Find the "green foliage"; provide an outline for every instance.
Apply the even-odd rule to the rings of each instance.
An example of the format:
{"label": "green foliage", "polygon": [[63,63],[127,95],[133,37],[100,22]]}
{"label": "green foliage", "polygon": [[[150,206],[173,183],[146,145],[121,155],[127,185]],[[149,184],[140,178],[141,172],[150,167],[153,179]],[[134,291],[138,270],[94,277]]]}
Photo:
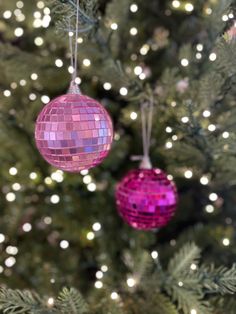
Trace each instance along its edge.
{"label": "green foliage", "polygon": [[56,306],[60,311],[63,314],[82,314],[88,312],[88,307],[86,303],[81,295],[76,289],[72,288],[70,289],[64,288],[61,293],[60,293],[57,301]]}

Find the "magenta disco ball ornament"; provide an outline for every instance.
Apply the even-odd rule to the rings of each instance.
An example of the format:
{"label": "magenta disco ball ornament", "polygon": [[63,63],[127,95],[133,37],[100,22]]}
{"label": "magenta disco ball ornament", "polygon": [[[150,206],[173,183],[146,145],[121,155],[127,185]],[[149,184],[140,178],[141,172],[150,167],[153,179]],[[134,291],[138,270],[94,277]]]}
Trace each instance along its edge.
{"label": "magenta disco ball ornament", "polygon": [[159,228],[165,226],[173,216],[176,210],[178,197],[177,194],[177,190],[174,182],[168,179],[166,174],[161,169],[138,169],[136,170],[131,170],[122,180],[118,185],[116,191],[116,202],[119,214],[124,220],[127,223],[135,229],[144,230],[150,230]]}
{"label": "magenta disco ball ornament", "polygon": [[37,119],[35,133],[36,144],[39,151],[45,160],[53,166],[64,171],[71,172],[79,172],[82,170],[91,168],[101,163],[108,154],[113,140],[113,127],[111,119],[108,113],[100,103],[93,99],[78,92],[72,94],[69,90],[69,93],[61,96],[53,100],[43,108]]}

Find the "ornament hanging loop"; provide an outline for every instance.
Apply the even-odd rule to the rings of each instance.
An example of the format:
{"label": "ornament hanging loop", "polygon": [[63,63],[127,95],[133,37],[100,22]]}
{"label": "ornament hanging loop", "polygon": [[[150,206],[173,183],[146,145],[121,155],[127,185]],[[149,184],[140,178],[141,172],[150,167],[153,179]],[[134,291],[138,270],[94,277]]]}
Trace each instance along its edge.
{"label": "ornament hanging loop", "polygon": [[[70,86],[68,92],[68,93],[77,94],[81,94],[80,90],[77,84],[76,83],[77,72],[78,60],[78,39],[79,19],[79,0],[77,0],[76,13],[76,18],[75,33],[74,35],[74,31],[72,31],[71,20],[71,16],[69,19],[69,43],[71,59],[72,76]],[[74,42],[74,49],[73,46],[73,42],[72,37],[75,35]]]}
{"label": "ornament hanging loop", "polygon": [[154,101],[152,96],[148,101],[142,103],[141,106],[141,110],[142,130],[143,150],[143,157],[140,166],[141,169],[150,169],[153,167],[152,166],[149,154],[151,142],[152,125],[153,117],[153,113]]}

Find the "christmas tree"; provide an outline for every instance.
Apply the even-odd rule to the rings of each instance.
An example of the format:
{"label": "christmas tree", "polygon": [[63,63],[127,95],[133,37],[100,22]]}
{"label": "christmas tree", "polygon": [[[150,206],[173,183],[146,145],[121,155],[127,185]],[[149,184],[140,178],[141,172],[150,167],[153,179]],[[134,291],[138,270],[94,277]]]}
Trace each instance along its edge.
{"label": "christmas tree", "polygon": [[[0,2],[0,72],[0,142],[1,146],[0,201],[1,214],[0,227],[0,313],[36,313],[197,314],[235,314],[236,268],[234,264],[236,253],[235,215],[236,139],[236,90],[236,47],[235,0],[175,0],[171,1],[91,0],[9,0]],[[40,111],[54,98],[67,93],[71,80],[71,76],[84,94],[99,101],[110,115],[114,126],[114,140],[108,156],[98,166],[75,173],[63,171],[48,164],[39,153],[34,140],[35,123]],[[117,212],[116,187],[131,169],[138,169],[144,145],[144,157],[151,156],[152,167],[164,170],[167,174],[166,181],[175,183],[178,192],[178,207],[173,217],[174,209],[159,229],[139,230],[126,224]],[[147,103],[149,110],[149,119],[144,120]]]}

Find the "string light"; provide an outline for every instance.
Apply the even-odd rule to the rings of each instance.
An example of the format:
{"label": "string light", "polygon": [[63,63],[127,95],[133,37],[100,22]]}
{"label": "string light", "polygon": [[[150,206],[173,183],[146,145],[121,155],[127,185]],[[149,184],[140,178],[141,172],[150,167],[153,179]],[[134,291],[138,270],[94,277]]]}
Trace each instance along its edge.
{"label": "string light", "polygon": [[112,30],[117,30],[118,28],[118,27],[117,23],[112,23],[110,27]]}
{"label": "string light", "polygon": [[94,232],[91,231],[87,233],[87,239],[91,241],[92,240],[96,237],[95,236]]}
{"label": "string light", "polygon": [[122,96],[126,96],[128,93],[128,89],[125,87],[121,87],[120,89],[120,93]]}
{"label": "string light", "polygon": [[10,97],[11,95],[11,91],[9,90],[5,90],[3,93],[4,96],[6,97]]}
{"label": "string light", "polygon": [[130,278],[127,279],[127,283],[128,287],[132,288],[133,287],[137,284],[136,283],[135,279],[130,277]]}
{"label": "string light", "polygon": [[62,240],[60,243],[60,247],[63,249],[67,249],[69,246],[69,242],[66,240]]}
{"label": "string light", "polygon": [[60,197],[57,195],[55,194],[50,197],[50,202],[53,204],[58,204],[60,201]]}
{"label": "string light", "polygon": [[12,257],[8,257],[5,261],[5,263],[6,267],[10,268],[14,266],[16,262],[16,259],[15,258],[11,256]]}
{"label": "string light", "polygon": [[60,59],[56,59],[55,62],[56,67],[61,68],[63,65],[63,61]]}
{"label": "string light", "polygon": [[14,33],[16,37],[21,37],[23,35],[24,31],[21,27],[19,27],[15,29]]}
{"label": "string light", "polygon": [[24,232],[28,232],[27,233],[31,231],[32,229],[32,225],[30,223],[27,223],[23,224],[22,228]]}
{"label": "string light", "polygon": [[112,300],[116,300],[120,297],[119,296],[116,292],[112,292],[111,294],[111,298]]}
{"label": "string light", "polygon": [[136,13],[138,10],[138,5],[135,3],[134,3],[130,5],[130,10],[132,13]]}
{"label": "string light", "polygon": [[190,170],[186,170],[184,174],[185,178],[189,179],[192,178],[193,174],[194,173]]}
{"label": "string light", "polygon": [[180,1],[176,0],[172,1],[172,6],[175,8],[179,8],[180,6]]}
{"label": "string light", "polygon": [[34,41],[35,45],[38,46],[42,46],[44,42],[43,38],[41,37],[36,37]]}
{"label": "string light", "polygon": [[189,3],[186,3],[185,8],[185,9],[187,12],[191,12],[195,9],[194,8],[193,4]]}
{"label": "string light", "polygon": [[96,232],[101,230],[101,224],[98,222],[97,222],[93,224],[92,229]]}
{"label": "string light", "polygon": [[47,303],[49,307],[52,307],[54,304],[54,298],[50,297],[49,299],[48,297]]}
{"label": "string light", "polygon": [[203,175],[200,179],[200,183],[203,185],[207,185],[209,182],[209,181],[208,177],[204,176]]}
{"label": "string light", "polygon": [[193,263],[192,265],[191,263],[190,269],[192,270],[196,270],[197,269],[197,265]]}
{"label": "string light", "polygon": [[95,284],[95,288],[100,289],[103,287],[103,283],[100,281],[96,281]]}
{"label": "string light", "polygon": [[41,101],[45,104],[49,103],[50,102],[50,98],[46,95],[44,95],[41,97]]}
{"label": "string light", "polygon": [[153,259],[157,259],[158,257],[158,252],[157,251],[153,251],[151,254],[151,256]]}
{"label": "string light", "polygon": [[183,282],[179,281],[178,284],[181,288],[183,286]]}
{"label": "string light", "polygon": [[29,99],[32,101],[36,100],[37,97],[36,94],[32,93],[29,95]]}
{"label": "string light", "polygon": [[9,202],[14,202],[16,198],[16,195],[12,192],[10,192],[6,194],[6,200]]}
{"label": "string light", "polygon": [[215,193],[211,193],[209,196],[210,201],[214,202],[218,199],[218,195]]}
{"label": "string light", "polygon": [[171,127],[167,126],[165,130],[166,130],[166,133],[172,133],[173,129]]}
{"label": "string light", "polygon": [[140,54],[142,55],[146,55],[148,52],[150,48],[150,46],[146,44],[142,46],[140,50]]}
{"label": "string light", "polygon": [[197,314],[197,311],[195,309],[191,309],[191,310],[190,314]]}
{"label": "string light", "polygon": [[96,191],[96,184],[92,182],[90,183],[89,183],[87,187],[88,191],[92,192]]}
{"label": "string light", "polygon": [[92,182],[92,177],[89,175],[87,175],[83,177],[83,182],[86,184],[88,184]]}
{"label": "string light", "polygon": [[43,1],[39,1],[37,2],[37,6],[39,9],[43,9],[45,5]]}
{"label": "string light", "polygon": [[85,59],[83,60],[83,64],[85,67],[89,67],[91,65],[91,61],[89,59]]}
{"label": "string light", "polygon": [[201,44],[197,44],[196,48],[199,52],[203,51],[203,45]]}
{"label": "string light", "polygon": [[173,143],[169,141],[165,144],[165,146],[167,149],[171,149],[173,147]]}
{"label": "string light", "polygon": [[216,130],[216,126],[214,124],[210,124],[208,127],[208,129],[210,132],[214,132]]}
{"label": "string light", "polygon": [[108,270],[108,266],[106,265],[102,265],[101,269],[103,272],[107,272]]}
{"label": "string light", "polygon": [[48,216],[47,215],[44,219],[44,223],[48,225],[50,225],[52,222],[52,218]]}
{"label": "string light", "polygon": [[59,183],[63,182],[64,178],[63,173],[64,175],[63,171],[59,170],[56,171],[51,174],[52,181],[53,180]]}
{"label": "string light", "polygon": [[229,246],[230,244],[230,240],[228,238],[224,238],[222,241],[223,245],[225,246]]}
{"label": "string light", "polygon": [[181,64],[183,67],[187,67],[189,64],[189,63],[188,59],[184,58],[181,60]]}
{"label": "string light", "polygon": [[83,38],[81,37],[80,36],[77,40],[77,41],[79,44],[83,43]]}
{"label": "string light", "polygon": [[1,233],[0,234],[0,243],[3,243],[5,240],[5,235]]}
{"label": "string light", "polygon": [[102,271],[97,271],[96,274],[96,278],[98,279],[102,279],[104,275]]}
{"label": "string light", "polygon": [[3,14],[4,19],[10,19],[12,15],[12,12],[10,10],[6,10]]}
{"label": "string light", "polygon": [[229,131],[228,133],[227,131],[223,133],[222,136],[224,139],[230,138],[229,137]]}
{"label": "string light", "polygon": [[213,213],[214,211],[214,207],[213,206],[209,204],[209,205],[206,206],[205,209],[207,213]]}
{"label": "string light", "polygon": [[13,176],[15,176],[18,172],[17,168],[13,167],[12,166],[9,170],[9,174]]}
{"label": "string light", "polygon": [[205,110],[203,113],[203,117],[207,118],[211,116],[211,112],[209,110]]}
{"label": "string light", "polygon": [[138,32],[137,28],[133,27],[130,29],[130,33],[132,36],[136,36]]}
{"label": "string light", "polygon": [[107,82],[106,81],[103,85],[103,88],[106,90],[110,90],[112,87],[111,83]]}
{"label": "string light", "polygon": [[18,253],[18,248],[14,246],[7,246],[6,251],[7,254],[12,255],[17,255]]}
{"label": "string light", "polygon": [[226,22],[227,20],[228,22],[228,18],[229,19],[227,15],[226,14],[222,16],[222,21]]}
{"label": "string light", "polygon": [[142,72],[143,71],[141,66],[136,66],[134,69],[134,71],[135,75],[139,76]]}
{"label": "string light", "polygon": [[189,118],[187,117],[182,117],[181,119],[182,123],[188,123],[189,122]]}
{"label": "string light", "polygon": [[136,120],[138,116],[139,115],[135,112],[131,112],[130,115],[131,120]]}
{"label": "string light", "polygon": [[196,59],[200,60],[202,58],[202,54],[198,52],[197,54],[196,52]]}
{"label": "string light", "polygon": [[50,177],[46,177],[44,180],[44,181],[47,185],[51,185],[53,182],[51,178]]}
{"label": "string light", "polygon": [[215,54],[214,52],[209,55],[209,60],[213,62],[214,61],[218,58],[217,57],[216,52]]}
{"label": "string light", "polygon": [[27,83],[26,80],[22,79],[23,80],[20,80],[19,84],[22,86],[26,86]]}
{"label": "string light", "polygon": [[19,191],[21,189],[21,185],[19,183],[15,183],[12,185],[12,189],[15,191]]}
{"label": "string light", "polygon": [[37,173],[33,172],[31,172],[29,176],[31,180],[33,180],[37,179],[38,176]]}

